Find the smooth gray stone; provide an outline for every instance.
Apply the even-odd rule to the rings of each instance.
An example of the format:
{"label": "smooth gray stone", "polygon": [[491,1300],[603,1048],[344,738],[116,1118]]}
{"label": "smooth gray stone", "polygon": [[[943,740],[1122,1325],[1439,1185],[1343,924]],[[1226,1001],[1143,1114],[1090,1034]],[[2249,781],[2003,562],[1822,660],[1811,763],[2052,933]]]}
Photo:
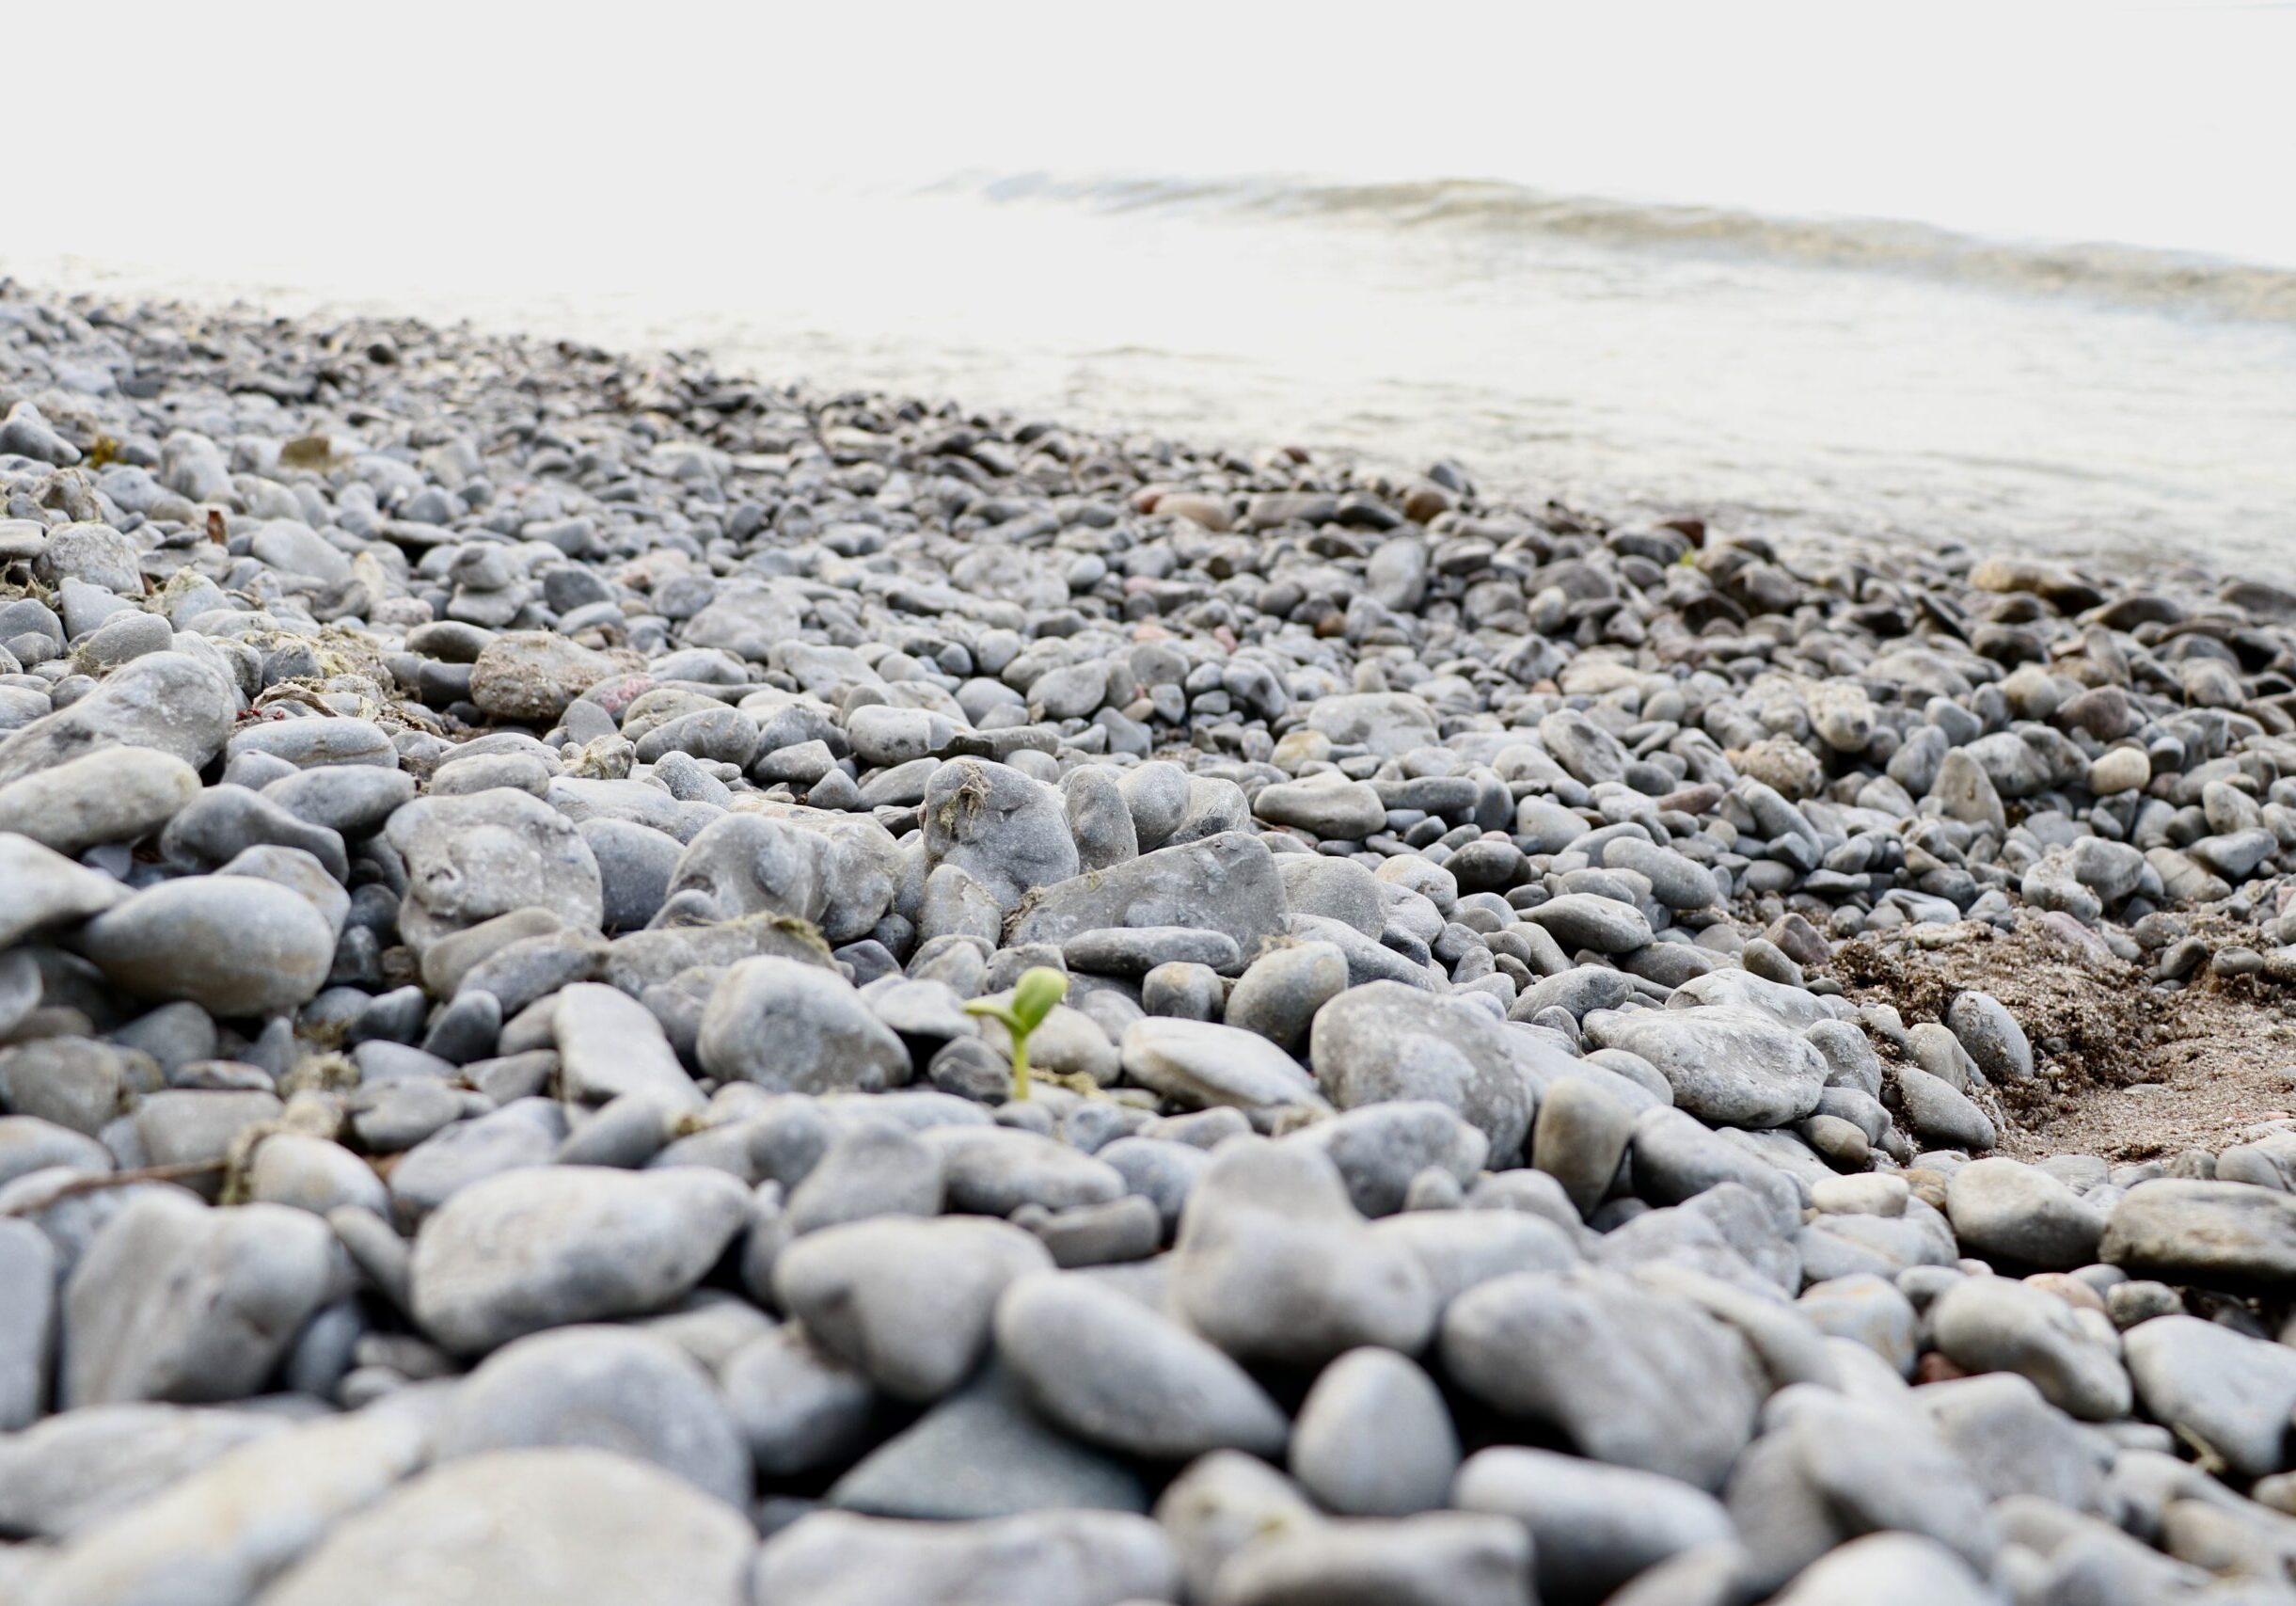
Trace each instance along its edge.
{"label": "smooth gray stone", "polygon": [[1426,1101],[1397,1101],[1363,1106],[1306,1127],[1283,1141],[1320,1149],[1337,1165],[1355,1209],[1368,1217],[1388,1216],[1401,1208],[1413,1179],[1431,1168],[1441,1170],[1465,1186],[1482,1169],[1490,1147],[1482,1134],[1442,1104]]}
{"label": "smooth gray stone", "polygon": [[1607,954],[1623,954],[1646,946],[1653,939],[1649,921],[1636,906],[1584,892],[1562,894],[1525,912],[1524,919],[1547,930],[1568,951],[1586,949]]}
{"label": "smooth gray stone", "polygon": [[552,1031],[560,1057],[562,1096],[570,1102],[596,1105],[628,1094],[641,1094],[661,1101],[673,1109],[701,1109],[705,1098],[677,1058],[656,1018],[641,1003],[617,989],[598,983],[578,982],[559,991],[552,1011]]}
{"label": "smooth gray stone", "polygon": [[1262,1037],[1228,1025],[1152,1015],[1135,1022],[1124,1031],[1118,1053],[1129,1079],[1185,1106],[1229,1105],[1249,1111],[1297,1106],[1329,1108],[1312,1077],[1287,1052]]}
{"label": "smooth gray stone", "polygon": [[161,1083],[156,1065],[145,1055],[90,1038],[57,1037],[38,1039],[0,1051],[0,1098],[15,1116],[39,1120],[93,1137],[102,1135],[132,1095],[155,1091]]}
{"label": "smooth gray stone", "polygon": [[162,883],[136,894],[83,928],[75,943],[115,984],[141,997],[194,1001],[219,1017],[235,1018],[271,1014],[296,1008],[319,992],[333,959],[336,936],[327,920],[307,899],[286,887],[244,876],[204,876]]}
{"label": "smooth gray stone", "polygon": [[1573,1216],[1568,1228],[1530,1211],[1504,1207],[1409,1211],[1372,1223],[1372,1236],[1416,1259],[1433,1287],[1438,1313],[1467,1290],[1496,1279],[1523,1271],[1566,1271],[1583,1259],[1572,1235],[1578,1227],[1567,1202],[1557,1201],[1562,1215]]}
{"label": "smooth gray stone", "polygon": [[435,1465],[340,1522],[262,1597],[264,1606],[320,1606],[351,1598],[472,1606],[527,1597],[585,1606],[656,1599],[702,1606],[743,1606],[755,1534],[742,1512],[640,1460],[590,1448],[503,1450]]}
{"label": "smooth gray stone", "polygon": [[1325,1518],[1293,1482],[1260,1459],[1236,1452],[1215,1452],[1192,1461],[1164,1489],[1153,1513],[1175,1550],[1186,1589],[1179,1598],[1193,1600],[1211,1598],[1222,1568],[1238,1553],[1270,1534],[1323,1527]]}
{"label": "smooth gray stone", "polygon": [[871,1012],[865,999],[842,977],[819,967],[776,957],[759,957],[731,966],[719,982],[702,1020],[697,1050],[705,1071],[720,1079],[741,1079],[774,1090],[816,1093],[842,1090],[880,1091],[910,1080],[911,1058],[898,1037]]}
{"label": "smooth gray stone", "polygon": [[1910,1534],[1878,1533],[1853,1539],[1809,1567],[1776,1600],[1776,1606],[1831,1606],[1835,1602],[1858,1601],[1862,1606],[1991,1606],[1999,1598],[1967,1563],[1933,1540]]}
{"label": "smooth gray stone", "polygon": [[1395,982],[1376,981],[1343,992],[1318,1010],[1311,1027],[1309,1056],[1318,1082],[1342,1110],[1402,1098],[1444,1104],[1484,1133],[1492,1158],[1503,1161],[1518,1153],[1528,1129],[1534,1101],[1533,1083],[1525,1068],[1554,1070],[1560,1058],[1480,1010],[1433,997]]}
{"label": "smooth gray stone", "polygon": [[1672,1089],[1674,1105],[1712,1124],[1774,1128],[1798,1120],[1814,1110],[1826,1082],[1827,1064],[1815,1048],[1795,1031],[1759,1016],[1731,1009],[1703,1009],[1593,1012],[1582,1023],[1590,1043],[1630,1051],[1657,1068]]}
{"label": "smooth gray stone", "polygon": [[922,808],[926,868],[953,863],[985,884],[1002,911],[1012,911],[1028,892],[1077,877],[1082,864],[1069,825],[1067,804],[1058,791],[1007,765],[963,756],[942,765],[927,783]]}
{"label": "smooth gray stone", "polygon": [[1344,1182],[1329,1157],[1310,1148],[1237,1144],[1221,1148],[1194,1185],[1181,1219],[1173,1263],[1173,1290],[1179,1312],[1198,1332],[1236,1359],[1315,1365],[1366,1343],[1415,1353],[1426,1340],[1434,1317],[1433,1288],[1415,1256],[1374,1236],[1347,1196]]}
{"label": "smooth gray stone", "polygon": [[160,837],[160,852],[175,865],[212,869],[249,848],[266,845],[297,849],[312,855],[337,882],[348,880],[348,857],[341,835],[327,828],[309,823],[261,793],[240,786],[225,784],[210,787],[172,817]]}
{"label": "smooth gray stone", "polygon": [[429,1216],[417,1234],[411,1264],[413,1312],[427,1334],[456,1354],[478,1354],[541,1328],[657,1311],[686,1293],[708,1271],[749,1216],[749,1190],[720,1173],[691,1168],[629,1172],[605,1169],[542,1166],[511,1171],[471,1183]]}
{"label": "smooth gray stone", "polygon": [[10,946],[38,932],[74,927],[125,901],[129,890],[101,872],[87,868],[24,835],[0,833],[0,884],[8,887],[8,898],[0,903],[0,947]]}
{"label": "smooth gray stone", "polygon": [[1920,1317],[1906,1296],[1889,1279],[1870,1273],[1858,1273],[1811,1283],[1797,1299],[1797,1309],[1818,1331],[1864,1344],[1902,1376],[1911,1376],[1921,1350],[1922,1331]]}
{"label": "smooth gray stone", "polygon": [[1971,1469],[1987,1496],[1997,1501],[2019,1495],[2044,1499],[2070,1510],[2108,1516],[2114,1499],[2110,1478],[2114,1459],[2108,1443],[2048,1405],[2029,1380],[2012,1372],[1926,1385],[1913,1394],[1945,1442]]}
{"label": "smooth gray stone", "polygon": [[871,1452],[830,1487],[828,1503],[837,1508],[877,1516],[961,1522],[1038,1512],[1090,1510],[1145,1512],[1149,1499],[1138,1472],[1111,1455],[1055,1430],[1035,1410],[1004,1366],[993,1362],[973,1381],[926,1412],[914,1424]]}
{"label": "smooth gray stone", "polygon": [[261,1203],[216,1211],[171,1190],[139,1197],[120,1209],[99,1232],[65,1284],[58,1394],[66,1407],[142,1400],[196,1403],[247,1397],[270,1375],[299,1327],[335,1292],[342,1271],[326,1224],[306,1213]]}
{"label": "smooth gray stone", "polygon": [[225,1164],[241,1134],[248,1128],[278,1119],[284,1106],[274,1094],[261,1090],[169,1089],[149,1094],[139,1102],[132,1119],[145,1159],[157,1166]]}
{"label": "smooth gray stone", "polygon": [[1110,1201],[1125,1192],[1121,1175],[1102,1162],[1055,1139],[1014,1127],[968,1124],[934,1127],[920,1136],[940,1155],[949,1210],[1002,1217],[1027,1203],[1055,1211]]}
{"label": "smooth gray stone", "polygon": [[1971,990],[1956,994],[1945,1011],[1943,1022],[1987,1077],[1998,1083],[2029,1080],[2035,1073],[2034,1053],[2022,1028],[2007,1009],[1990,994]]}
{"label": "smooth gray stone", "polygon": [[1472,1394],[1503,1412],[1549,1424],[1595,1460],[1666,1473],[1710,1491],[1718,1487],[1752,1433],[1759,1399],[1751,1380],[1750,1352],[1737,1333],[1686,1301],[1647,1292],[1611,1273],[1585,1270],[1562,1274],[1531,1271],[1485,1282],[1452,1300],[1442,1320],[1442,1357],[1452,1377]]}
{"label": "smooth gray stone", "polygon": [[1453,1488],[1453,1500],[1463,1509],[1508,1517],[1523,1524],[1531,1540],[1533,1571],[1540,1601],[1555,1606],[1605,1601],[1639,1574],[1699,1547],[1727,1542],[1735,1535],[1727,1511],[1713,1496],[1673,1478],[1539,1449],[1500,1446],[1478,1452],[1461,1467]]}
{"label": "smooth gray stone", "polygon": [[800,1323],[788,1321],[743,1344],[725,1358],[719,1369],[719,1384],[733,1423],[743,1438],[757,1471],[769,1478],[786,1477],[848,1464],[871,1442],[877,1394],[867,1378],[816,1344]]}
{"label": "smooth gray stone", "polygon": [[1097,1151],[1094,1157],[1118,1172],[1130,1196],[1145,1198],[1155,1206],[1166,1234],[1178,1222],[1196,1178],[1210,1162],[1208,1151],[1189,1144],[1145,1136],[1116,1138]]}
{"label": "smooth gray stone", "polygon": [[1452,1479],[1460,1465],[1460,1445],[1445,1400],[1433,1382],[1408,1358],[1385,1349],[1364,1348],[1345,1353],[1322,1371],[1302,1404],[1288,1455],[1291,1472],[1326,1510],[1345,1517],[1403,1517],[1447,1505]]}
{"label": "smooth gray stone", "polygon": [[1341,745],[1363,745],[1381,757],[1395,757],[1419,747],[1435,745],[1438,736],[1434,715],[1423,699],[1401,692],[1362,692],[1319,698],[1308,708],[1307,725]]}
{"label": "smooth gray stone", "polygon": [[674,836],[649,827],[617,819],[598,819],[584,821],[578,829],[599,867],[604,930],[610,933],[642,930],[662,907],[684,846]]}
{"label": "smooth gray stone", "polygon": [[1385,902],[1381,894],[1382,883],[1361,863],[1325,855],[1287,853],[1277,856],[1275,861],[1291,914],[1333,919],[1368,938],[1377,939],[1386,925]]}
{"label": "smooth gray stone", "polygon": [[1174,1599],[1179,1582],[1170,1546],[1157,1524],[1140,1516],[1108,1511],[1050,1511],[973,1522],[923,1522],[873,1518],[842,1512],[809,1513],[774,1535],[758,1554],[752,1577],[752,1598],[784,1606],[867,1606],[898,1598],[907,1606],[961,1606],[991,1600],[1010,1606],[1116,1606],[1127,1602]]}
{"label": "smooth gray stone", "polygon": [[1366,784],[1350,781],[1333,771],[1318,776],[1262,787],[1253,800],[1253,812],[1273,825],[1295,827],[1318,837],[1358,841],[1384,829],[1386,810],[1376,789]]}
{"label": "smooth gray stone", "polygon": [[514,911],[541,909],[578,930],[597,930],[603,923],[603,892],[597,863],[574,822],[549,804],[524,792],[497,788],[466,796],[420,798],[393,813],[383,835],[407,866],[408,888],[398,917],[403,935],[420,954],[446,936]]}
{"label": "smooth gray stone", "polygon": [[2111,1421],[2126,1414],[2131,1403],[2130,1382],[2120,1362],[2108,1323],[2098,1321],[2099,1331],[2084,1325],[2069,1302],[2033,1285],[1996,1277],[1971,1277],[1941,1294],[1925,1313],[1934,1344],[1967,1372],[2010,1371],[2027,1376],[2051,1404],[2082,1421]]}
{"label": "smooth gray stone", "polygon": [[0,952],[0,1039],[12,1035],[21,1023],[40,1006],[45,991],[45,981],[34,954],[22,949]]}
{"label": "smooth gray stone", "polygon": [[253,1199],[325,1216],[335,1209],[350,1207],[385,1215],[390,1200],[385,1184],[363,1159],[329,1139],[293,1132],[279,1132],[261,1139],[247,1171],[247,1190]]}
{"label": "smooth gray stone", "polygon": [[1008,937],[1013,944],[1061,943],[1085,930],[1133,926],[1185,926],[1225,933],[1244,956],[1256,954],[1264,940],[1280,933],[1287,912],[1283,883],[1272,854],[1257,836],[1229,832],[1150,852],[1096,872],[1037,888],[1013,916]]}
{"label": "smooth gray stone", "polygon": [[1128,977],[1144,976],[1166,963],[1186,963],[1209,967],[1223,974],[1233,974],[1242,967],[1242,956],[1233,940],[1223,933],[1182,927],[1139,927],[1085,931],[1066,941],[1062,948],[1069,969],[1093,974]]}
{"label": "smooth gray stone", "polygon": [[[41,1580],[30,1606],[132,1606],[135,1602],[166,1600],[173,1606],[234,1606],[251,1598],[340,1521],[371,1503],[423,1464],[440,1399],[428,1391],[405,1391],[358,1412],[314,1419],[255,1439],[222,1455],[144,1501],[107,1515],[74,1534]],[[376,1598],[376,1573],[366,1571],[324,1598],[340,1598],[343,1590]]]}
{"label": "smooth gray stone", "polygon": [[1587,1077],[1560,1076],[1547,1087],[1536,1114],[1528,1159],[1534,1168],[1556,1177],[1582,1215],[1591,1215],[1608,1192],[1625,1158],[1635,1128],[1636,1112],[1598,1084]]}
{"label": "smooth gray stone", "polygon": [[199,773],[182,758],[146,746],[105,747],[31,773],[0,787],[0,833],[16,833],[63,854],[71,856],[103,843],[134,841],[158,830],[200,794]]}
{"label": "smooth gray stone", "polygon": [[2098,1251],[2099,1258],[2136,1276],[2180,1283],[2283,1286],[2296,1277],[2296,1196],[2249,1184],[2161,1178],[2131,1187],[2113,1205]]}
{"label": "smooth gray stone", "polygon": [[1221,1571],[1211,1598],[1216,1606],[1529,1606],[1530,1541],[1521,1526],[1506,1519],[1457,1512],[1435,1512],[1395,1519],[1344,1519],[1306,1531],[1281,1530],[1246,1549]]}
{"label": "smooth gray stone", "polygon": [[1981,1152],[1992,1148],[1998,1137],[1991,1121],[1973,1102],[1945,1080],[1909,1064],[1892,1065],[1883,1099],[1893,1116],[1917,1140],[1930,1145]]}
{"label": "smooth gray stone", "polygon": [[2291,1410],[2296,1408],[2296,1350],[2179,1313],[2139,1323],[2122,1335],[2123,1352],[2137,1395],[2148,1416],[2198,1439],[2216,1452],[2238,1476],[2253,1478],[2290,1470],[2296,1463],[2289,1427]]}
{"label": "smooth gray stone", "polygon": [[0,738],[0,787],[55,769],[86,754],[114,747],[150,748],[179,759],[196,770],[202,769],[221,752],[238,711],[238,692],[213,663],[182,652],[165,652],[139,657],[114,671],[89,694]]}
{"label": "smooth gray stone", "polygon": [[886,1393],[916,1403],[948,1394],[971,1373],[989,1345],[994,1306],[1007,1285],[1027,1272],[1052,1269],[1051,1256],[1034,1236],[1002,1221],[955,1216],[926,1219],[883,1216],[823,1229],[798,1239],[781,1254],[772,1271],[774,1299],[827,1350],[859,1370]]}
{"label": "smooth gray stone", "polygon": [[[64,1166],[89,1173],[105,1173],[116,1169],[110,1152],[95,1137],[68,1126],[29,1115],[0,1116],[0,1185],[37,1171]],[[6,1080],[0,1080],[0,1095],[6,1092]]]}
{"label": "smooth gray stone", "polygon": [[1053,1423],[1085,1441],[1129,1455],[1178,1462],[1223,1447],[1270,1455],[1279,1453],[1290,1427],[1282,1412],[1257,1382],[1225,1354],[1187,1329],[1085,1278],[1051,1273],[1024,1277],[1006,1288],[997,1303],[993,1327],[998,1352],[1034,1407]]}
{"label": "smooth gray stone", "polygon": [[63,1540],[179,1482],[242,1445],[288,1429],[289,1419],[271,1412],[143,1404],[87,1407],[55,1414],[0,1439],[0,1532],[14,1537]]}
{"label": "smooth gray stone", "polygon": [[[405,1151],[388,1175],[388,1186],[398,1219],[411,1227],[472,1185],[515,1169],[547,1165],[567,1135],[564,1113],[554,1102],[534,1098],[518,1099],[486,1115],[460,1121],[461,1100],[440,1083],[417,1082],[387,1089],[374,1110],[354,1117],[353,1127],[369,1152]],[[400,1141],[415,1132],[421,1135],[410,1145]]]}
{"label": "smooth gray stone", "polygon": [[1989,1570],[2000,1546],[2000,1534],[1968,1470],[1919,1415],[1895,1397],[1883,1401],[1856,1400],[1813,1384],[1781,1390],[1765,1410],[1769,1432],[1747,1450],[1732,1478],[1726,1503],[1750,1557],[1744,1581],[1750,1589],[1774,1588],[1834,1548],[1862,1534],[1897,1529],[1933,1539],[1974,1567]]}
{"label": "smooth gray stone", "polygon": [[2003,1157],[1987,1157],[1958,1168],[1947,1182],[1947,1214],[1965,1250],[1989,1260],[2047,1270],[2067,1271],[2095,1263],[2107,1216],[2046,1171]]}
{"label": "smooth gray stone", "polygon": [[1256,1033],[1286,1050],[1294,1052],[1305,1044],[1316,1011],[1348,987],[1349,974],[1345,956],[1334,944],[1306,942],[1271,949],[1253,962],[1229,990],[1223,1017],[1226,1026]]}
{"label": "smooth gray stone", "polygon": [[53,1245],[40,1229],[28,1221],[0,1218],[0,1436],[14,1434],[38,1421],[47,1404],[49,1375],[55,1346],[58,1311],[57,1258]]}
{"label": "smooth gray stone", "polygon": [[1060,785],[1069,828],[1077,851],[1080,872],[1102,869],[1136,857],[1140,851],[1137,829],[1123,791],[1123,772],[1103,765],[1082,765],[1063,776]]}
{"label": "smooth gray stone", "polygon": [[530,1335],[496,1350],[459,1386],[435,1451],[441,1462],[499,1450],[584,1446],[651,1463],[736,1507],[749,1499],[752,1479],[749,1454],[705,1369],[667,1340],[634,1328],[576,1325]]}

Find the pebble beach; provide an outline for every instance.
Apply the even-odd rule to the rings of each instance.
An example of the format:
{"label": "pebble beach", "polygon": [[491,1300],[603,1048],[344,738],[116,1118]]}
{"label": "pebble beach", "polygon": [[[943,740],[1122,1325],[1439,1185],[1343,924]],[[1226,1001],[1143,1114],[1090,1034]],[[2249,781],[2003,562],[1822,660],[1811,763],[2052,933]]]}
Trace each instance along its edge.
{"label": "pebble beach", "polygon": [[2277,580],[1870,541],[1767,540],[1696,516],[1636,522],[1480,489],[1471,462],[1396,475],[1294,446],[1197,445],[460,327],[50,295],[0,283],[0,1594],[28,1606],[2275,1606],[2296,1591],[2296,592]]}

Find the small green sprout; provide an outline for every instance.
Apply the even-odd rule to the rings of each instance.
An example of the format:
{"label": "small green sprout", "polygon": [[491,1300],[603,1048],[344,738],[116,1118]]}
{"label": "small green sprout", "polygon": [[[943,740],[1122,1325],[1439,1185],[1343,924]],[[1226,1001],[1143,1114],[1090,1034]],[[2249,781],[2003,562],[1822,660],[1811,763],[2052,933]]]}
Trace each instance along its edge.
{"label": "small green sprout", "polygon": [[1040,965],[1023,972],[1005,1002],[989,998],[970,1000],[964,1007],[968,1013],[996,1019],[1005,1026],[1011,1039],[1012,1099],[1026,1100],[1029,1096],[1030,1074],[1027,1049],[1028,1039],[1068,994],[1068,978],[1062,971]]}

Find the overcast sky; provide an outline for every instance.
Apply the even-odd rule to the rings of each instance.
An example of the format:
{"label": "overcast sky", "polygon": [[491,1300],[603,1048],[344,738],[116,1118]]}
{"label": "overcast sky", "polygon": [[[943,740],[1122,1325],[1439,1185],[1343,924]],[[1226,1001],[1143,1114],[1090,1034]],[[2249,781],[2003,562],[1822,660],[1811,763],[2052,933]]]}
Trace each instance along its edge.
{"label": "overcast sky", "polygon": [[2083,0],[1923,0],[1917,4],[1690,0],[1257,4],[1250,0],[1160,0],[1133,7],[1038,3],[817,5],[397,0],[386,6],[232,0],[104,7],[102,27],[79,6],[49,0],[10,14],[10,120],[63,183],[16,188],[0,249],[200,251],[250,230],[326,252],[430,238],[442,253],[547,255],[602,229],[752,228],[777,190],[925,182],[961,168],[1199,175],[1296,171],[1351,177],[1500,177],[1556,191],[1915,218],[1997,234],[2114,238],[2296,262],[2286,75],[2296,56],[2296,6]]}

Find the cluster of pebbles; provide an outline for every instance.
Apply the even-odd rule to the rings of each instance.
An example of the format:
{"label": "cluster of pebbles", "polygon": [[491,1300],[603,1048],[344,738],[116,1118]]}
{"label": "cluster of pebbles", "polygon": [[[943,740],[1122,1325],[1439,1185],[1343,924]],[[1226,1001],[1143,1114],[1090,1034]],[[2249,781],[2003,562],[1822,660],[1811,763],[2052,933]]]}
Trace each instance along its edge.
{"label": "cluster of pebbles", "polygon": [[[32,1606],[656,1601],[689,1606],[1684,1606],[2296,1601],[2295,1131],[2159,1164],[1990,1156],[2012,1096],[2059,1073],[1997,998],[1963,991],[1930,1020],[1847,998],[1827,964],[1844,939],[2051,923],[2173,988],[2296,981],[2296,597],[2265,585],[2155,589],[1962,553],[1803,552],[1486,501],[1453,465],[1401,483],[1291,451],[1243,455],[721,378],[701,363],[388,326],[43,302],[6,294],[0,326],[0,1598]],[[1015,1098],[1006,1028],[976,1010],[1037,966],[1067,975]]]}

